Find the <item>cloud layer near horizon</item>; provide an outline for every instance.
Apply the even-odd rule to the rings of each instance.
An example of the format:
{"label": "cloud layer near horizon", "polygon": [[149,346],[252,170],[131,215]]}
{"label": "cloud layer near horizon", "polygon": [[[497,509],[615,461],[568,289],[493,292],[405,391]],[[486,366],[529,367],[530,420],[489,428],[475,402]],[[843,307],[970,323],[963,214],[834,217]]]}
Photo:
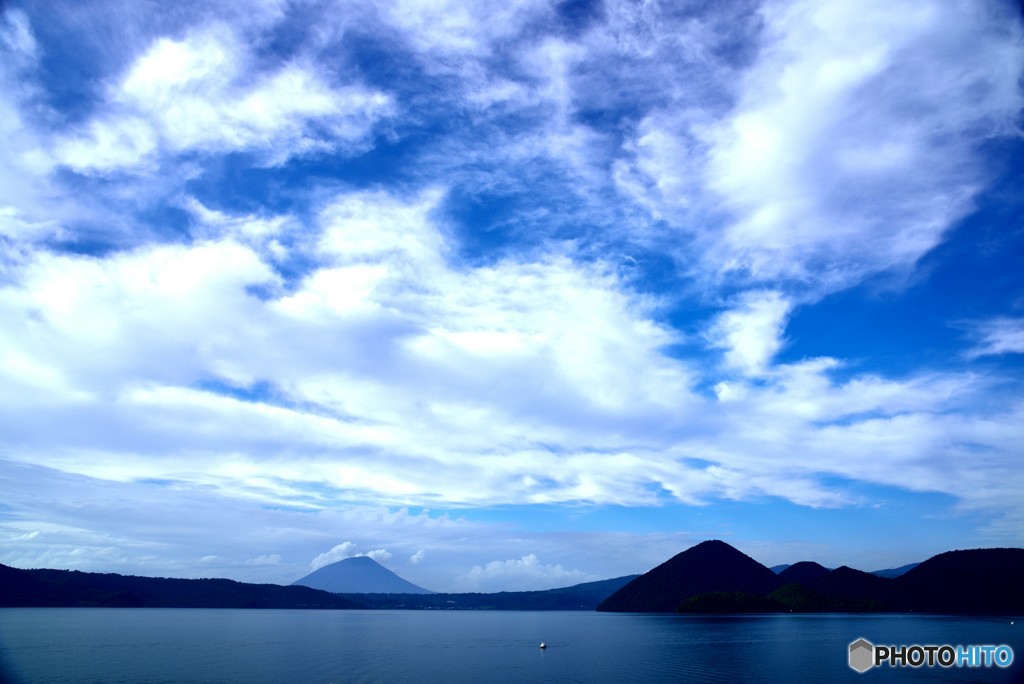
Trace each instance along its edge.
{"label": "cloud layer near horizon", "polygon": [[[449,4],[398,2],[374,5],[263,3],[241,16],[200,2],[193,13],[144,19],[118,3],[67,5],[52,27],[25,7],[3,12],[0,127],[9,143],[0,154],[0,447],[3,464],[124,484],[145,482],[314,514],[349,505],[459,507],[542,504],[642,507],[778,499],[814,509],[871,505],[866,486],[947,495],[1001,540],[1021,544],[1024,420],[1018,372],[998,361],[1021,353],[1019,311],[974,316],[958,348],[939,351],[949,361],[896,371],[871,357],[829,352],[783,359],[793,316],[879,277],[909,288],[927,254],[944,243],[998,175],[991,146],[1019,136],[1021,26],[1010,5],[905,1],[878,3],[734,2],[698,7],[581,3],[577,12],[543,3]],[[594,579],[595,571],[524,548],[464,563],[464,582]],[[116,19],[128,22],[125,40],[82,52],[90,75],[77,87],[57,44]],[[436,558],[431,544],[381,540],[359,544],[407,557]],[[9,539],[27,548],[43,521],[17,514],[5,524]],[[340,531],[303,561],[334,558],[353,536]],[[279,564],[279,548],[247,554],[252,567]]]}

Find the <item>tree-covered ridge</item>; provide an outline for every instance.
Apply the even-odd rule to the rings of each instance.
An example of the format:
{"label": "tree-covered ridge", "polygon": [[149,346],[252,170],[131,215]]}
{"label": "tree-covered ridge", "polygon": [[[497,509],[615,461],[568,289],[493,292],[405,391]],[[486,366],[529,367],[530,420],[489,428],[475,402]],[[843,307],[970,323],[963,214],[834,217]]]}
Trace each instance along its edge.
{"label": "tree-covered ridge", "polygon": [[24,570],[0,565],[0,606],[9,607],[21,606],[84,607],[164,607],[187,608],[277,608],[346,609],[363,607],[350,599],[326,592],[301,586],[283,586],[268,584],[248,584],[226,579],[191,579],[157,578],[49,569]]}
{"label": "tree-covered ridge", "polygon": [[1024,611],[1024,549],[1005,548],[953,551],[937,555],[895,578],[885,577],[844,566],[831,570],[812,562],[797,563],[776,574],[723,542],[713,541],[696,545],[634,580],[604,601],[597,610],[621,612],[859,612],[868,611],[1003,614]]}
{"label": "tree-covered ridge", "polygon": [[155,578],[47,569],[24,570],[0,565],[0,607],[169,607],[192,608],[288,608],[333,609],[364,608],[381,609],[488,610],[594,610],[599,603],[625,584],[634,579],[634,575],[542,591],[438,594],[377,593],[349,594],[332,593],[299,585],[286,586],[244,583],[223,579],[183,579]]}

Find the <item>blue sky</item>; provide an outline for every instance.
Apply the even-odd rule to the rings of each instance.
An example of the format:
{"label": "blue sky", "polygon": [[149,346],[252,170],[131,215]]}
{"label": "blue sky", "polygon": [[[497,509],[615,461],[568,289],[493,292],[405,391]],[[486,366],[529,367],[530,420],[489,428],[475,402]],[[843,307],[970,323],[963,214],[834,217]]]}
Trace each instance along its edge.
{"label": "blue sky", "polygon": [[704,538],[721,538],[769,565],[808,559],[869,569],[902,565],[953,548],[1024,545],[1024,191],[1022,131],[1024,32],[1016,3],[931,0],[636,2],[254,0],[245,2],[14,1],[0,13],[0,560],[14,565],[287,583],[329,561],[368,554],[412,581],[437,591],[543,588],[644,571]]}

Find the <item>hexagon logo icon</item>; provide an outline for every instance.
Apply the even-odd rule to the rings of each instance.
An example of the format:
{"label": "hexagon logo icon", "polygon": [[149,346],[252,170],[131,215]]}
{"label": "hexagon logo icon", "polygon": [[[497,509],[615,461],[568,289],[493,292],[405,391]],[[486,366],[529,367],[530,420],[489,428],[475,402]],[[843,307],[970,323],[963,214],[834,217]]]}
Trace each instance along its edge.
{"label": "hexagon logo icon", "polygon": [[849,666],[859,673],[863,673],[873,666],[874,654],[874,645],[863,638],[859,638],[849,644]]}

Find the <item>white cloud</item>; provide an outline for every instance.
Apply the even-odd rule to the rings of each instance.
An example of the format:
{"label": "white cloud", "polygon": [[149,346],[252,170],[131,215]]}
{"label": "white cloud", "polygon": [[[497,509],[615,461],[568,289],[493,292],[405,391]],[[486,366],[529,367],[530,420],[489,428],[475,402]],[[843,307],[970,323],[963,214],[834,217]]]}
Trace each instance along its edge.
{"label": "white cloud", "polygon": [[314,558],[310,563],[310,569],[316,570],[327,565],[349,558],[356,557],[368,557],[379,563],[385,563],[393,557],[393,554],[386,549],[381,548],[372,550],[368,552],[355,552],[358,544],[350,541],[346,541],[333,547],[330,551],[321,554]]}
{"label": "white cloud", "polygon": [[1023,103],[1016,73],[1005,65],[1020,63],[1024,53],[1007,6],[906,1],[902,2],[812,3],[768,3],[763,7],[767,36],[758,62],[744,75],[742,93],[734,113],[711,133],[708,184],[737,215],[708,254],[708,267],[760,280],[787,278],[805,281],[817,292],[844,286],[873,271],[909,266],[938,243],[950,224],[965,213],[987,171],[976,147],[989,136],[1009,130]]}
{"label": "white cloud", "polygon": [[774,368],[771,376],[758,384],[730,383],[731,400],[722,402],[713,442],[702,444],[702,457],[710,460],[716,482],[713,488],[739,500],[771,494],[805,506],[829,506],[857,504],[856,487],[825,482],[838,476],[839,482],[880,484],[904,489],[947,493],[972,508],[997,511],[1004,506],[1003,484],[1019,480],[1011,443],[1024,435],[1015,423],[1021,406],[1015,400],[999,411],[977,411],[975,401],[991,392],[992,379],[968,375],[936,374],[896,381],[861,374],[842,384],[829,377],[838,364],[833,360],[821,359]]}
{"label": "white cloud", "polygon": [[430,190],[408,203],[384,193],[360,193],[339,197],[321,212],[319,219],[323,228],[319,249],[323,254],[332,256],[344,263],[389,262],[396,267],[435,268],[440,266],[449,248],[431,216],[442,196],[440,191]]}
{"label": "white cloud", "polygon": [[637,127],[634,138],[626,141],[623,151],[634,158],[631,163],[621,158],[615,163],[615,180],[622,190],[647,209],[655,219],[667,218],[676,219],[694,203],[699,201],[703,167],[703,143],[696,140],[672,120],[678,113],[669,116],[663,113],[655,113],[644,118]]}
{"label": "white cloud", "polygon": [[[61,238],[65,235],[57,218],[70,202],[55,195],[51,183],[46,176],[50,166],[47,156],[40,152],[42,137],[34,128],[34,114],[39,111],[41,88],[31,80],[37,73],[37,63],[40,53],[28,17],[24,12],[11,8],[0,13],[0,136],[5,142],[0,148],[0,237],[15,241],[12,245],[44,238]],[[77,206],[76,213],[83,211]]]}
{"label": "white cloud", "polygon": [[191,34],[186,40],[178,41],[167,38],[160,38],[134,63],[120,83],[119,91],[122,97],[150,107],[170,104],[174,94],[187,90],[190,86],[199,89],[211,88],[217,90],[225,88],[238,70],[239,47],[234,44],[234,36],[224,27]]}
{"label": "white cloud", "polygon": [[246,560],[244,564],[258,566],[277,565],[281,563],[282,558],[280,554],[275,553],[271,554],[266,554],[257,556]]}
{"label": "white cloud", "polygon": [[458,579],[470,591],[488,591],[500,586],[505,590],[518,590],[545,589],[592,581],[598,578],[575,569],[567,570],[560,565],[544,565],[535,554],[531,553],[516,559],[490,562],[485,565],[474,566],[469,572]]}
{"label": "white cloud", "polygon": [[[820,484],[833,475],[888,484],[891,476],[881,467],[855,470],[835,456],[830,435],[841,434],[847,447],[876,451],[874,426],[893,421],[932,426],[930,416],[965,414],[964,430],[990,424],[1007,430],[1011,415],[977,415],[970,402],[988,390],[985,379],[939,374],[896,380],[860,373],[841,383],[833,377],[841,362],[822,358],[789,365],[774,364],[791,304],[778,290],[752,291],[739,296],[710,326],[710,340],[725,350],[726,366],[702,374],[663,351],[681,338],[653,321],[659,303],[640,296],[605,264],[580,264],[558,255],[534,262],[503,260],[474,269],[449,263],[451,248],[434,211],[442,196],[433,192],[403,200],[377,192],[340,195],[323,206],[314,243],[319,265],[275,299],[251,296],[250,285],[279,286],[278,278],[257,251],[228,237],[187,246],[148,247],[101,258],[36,254],[10,271],[14,279],[0,290],[7,415],[3,433],[19,446],[11,457],[119,482],[145,478],[187,481],[235,496],[317,510],[333,501],[478,504],[577,501],[631,505],[657,503],[659,490],[685,502],[773,495],[816,507],[853,501],[841,488]],[[936,443],[925,430],[901,430],[892,437],[894,452],[912,460],[928,452],[955,454],[968,437],[954,433]],[[917,482],[982,506],[987,496],[976,477],[948,478],[937,464],[923,464]],[[257,218],[220,214],[192,206],[214,234],[238,235]],[[982,429],[974,441],[1009,459],[1012,449]],[[713,383],[719,400],[705,399],[691,389],[698,376]],[[995,458],[991,478],[1008,475]]]}
{"label": "white cloud", "polygon": [[[77,137],[67,138],[59,142],[55,154],[60,163],[78,171],[109,170],[143,165],[158,146],[157,132],[151,123],[140,117],[128,117],[113,121],[92,121]],[[153,164],[148,164],[137,170],[153,171]]]}
{"label": "white cloud", "polygon": [[533,20],[546,8],[546,4],[534,0],[512,3],[489,0],[484,2],[464,3],[453,0],[397,0],[381,4],[389,25],[400,29],[428,70],[443,72],[465,68],[470,60],[490,56],[493,45],[514,37],[528,21]]}
{"label": "white cloud", "polygon": [[978,344],[967,352],[968,358],[976,358],[995,355],[1024,353],[1024,319],[1003,317],[983,322],[977,325],[974,335],[979,340]]}
{"label": "white cloud", "polygon": [[783,335],[791,308],[790,302],[778,291],[756,291],[746,293],[739,297],[735,307],[717,317],[708,333],[710,341],[717,347],[724,348],[726,364],[731,368],[749,376],[763,375],[769,367],[774,356],[784,345]]}
{"label": "white cloud", "polygon": [[385,563],[393,557],[393,554],[385,549],[376,549],[364,554],[357,554],[359,555],[368,557],[379,563]]}
{"label": "white cloud", "polygon": [[39,47],[34,35],[28,18],[24,12],[17,9],[6,9],[0,17],[0,45],[7,50],[23,59],[33,61],[39,57]]}
{"label": "white cloud", "polygon": [[[536,263],[505,261],[471,270],[447,265],[447,242],[430,215],[438,194],[403,202],[382,194],[355,194],[331,203],[322,214],[321,258],[327,261],[280,298],[261,300],[247,292],[251,285],[277,286],[277,277],[257,253],[230,238],[191,245],[140,248],[105,259],[39,254],[12,272],[17,281],[0,290],[0,306],[10,324],[2,338],[9,352],[1,367],[24,413],[9,436],[25,440],[19,452],[65,468],[106,477],[198,478],[224,487],[226,477],[261,495],[293,496],[290,480],[319,481],[358,496],[410,502],[426,491],[443,501],[550,500],[599,497],[645,497],[642,472],[632,477],[633,490],[592,469],[596,457],[617,473],[644,461],[631,451],[646,427],[685,423],[696,404],[687,367],[660,354],[676,337],[645,314],[658,304],[630,292],[605,265],[581,266],[561,256]],[[249,402],[201,386],[211,380],[244,394],[257,383],[267,383],[276,396]],[[43,421],[65,424],[65,431],[38,430]],[[167,459],[143,457],[158,443]]]}
{"label": "white cloud", "polygon": [[84,173],[126,170],[142,172],[158,162],[157,153],[253,151],[269,166],[284,163],[288,158],[311,153],[362,149],[376,122],[394,112],[388,95],[355,84],[336,86],[315,64],[293,61],[272,72],[252,74],[256,64],[241,39],[221,24],[195,30],[182,39],[158,38],[111,90],[96,116],[80,130],[57,140],[53,153],[56,162]]}
{"label": "white cloud", "polygon": [[349,540],[333,547],[332,549],[315,557],[310,563],[310,569],[315,570],[325,566],[357,555],[354,550],[357,545]]}
{"label": "white cloud", "polygon": [[[632,103],[647,104],[626,136],[612,167],[612,178],[622,195],[665,224],[663,229],[627,227],[645,237],[654,236],[700,279],[714,286],[724,283],[794,288],[814,298],[858,282],[867,275],[890,269],[907,269],[942,240],[946,231],[972,207],[972,200],[992,172],[981,149],[991,138],[1013,133],[1024,98],[1017,82],[1024,52],[1012,8],[1001,3],[951,5],[927,0],[892,2],[766,2],[749,15],[742,3],[723,3],[678,23],[665,8],[646,6],[624,21],[621,7],[610,13],[608,37],[589,36],[587,62],[618,52],[598,73],[616,75],[604,88],[578,89],[587,81],[577,78],[576,101],[593,107],[622,90],[611,86],[623,81],[660,84],[656,97],[638,87],[629,91]],[[630,69],[644,69],[630,81]]]}
{"label": "white cloud", "polygon": [[289,256],[289,251],[280,241],[286,234],[290,234],[296,223],[289,216],[245,214],[236,216],[210,209],[193,197],[185,197],[182,202],[182,207],[194,218],[191,233],[196,240],[219,241],[231,240],[248,245],[263,256],[268,262],[279,262]]}
{"label": "white cloud", "polygon": [[7,541],[10,542],[18,542],[29,541],[37,538],[41,534],[39,530],[31,530],[33,531],[22,534],[19,534],[8,538]]}
{"label": "white cloud", "polygon": [[[244,288],[251,284],[273,282],[274,275],[252,252],[230,241],[192,246],[156,246],[122,254],[106,260],[38,253],[11,271],[20,286],[0,289],[0,309],[22,320],[27,327],[10,326],[0,331],[0,337],[15,359],[21,358],[32,367],[34,358],[63,358],[46,375],[64,378],[69,387],[90,391],[116,387],[123,382],[194,382],[210,371],[218,375],[216,356],[243,341],[236,337],[258,319],[258,314]],[[229,337],[207,337],[203,331],[233,331]],[[32,376],[13,370],[21,382],[35,382]],[[221,306],[228,305],[235,314],[226,318]],[[230,369],[230,359],[223,356],[225,365]]]}
{"label": "white cloud", "polygon": [[426,557],[426,553],[424,549],[418,549],[414,554],[409,557],[409,563],[415,565],[421,563]]}

